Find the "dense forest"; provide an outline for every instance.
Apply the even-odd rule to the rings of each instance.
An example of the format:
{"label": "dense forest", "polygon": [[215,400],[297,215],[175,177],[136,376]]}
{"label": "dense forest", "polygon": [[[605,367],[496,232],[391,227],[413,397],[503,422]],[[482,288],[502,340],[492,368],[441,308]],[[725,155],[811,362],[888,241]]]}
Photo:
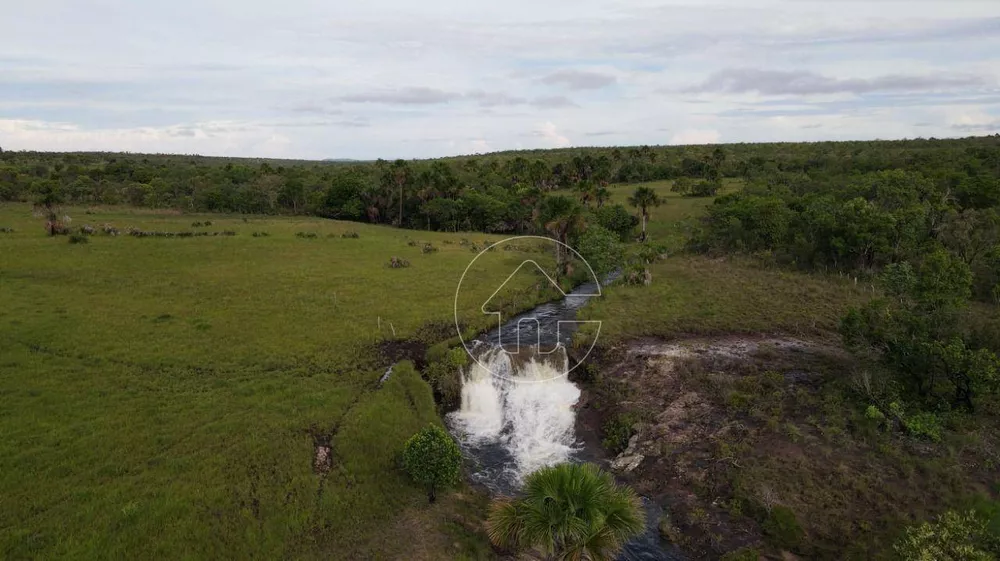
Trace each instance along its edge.
{"label": "dense forest", "polygon": [[534,209],[546,193],[558,189],[573,189],[585,205],[600,207],[608,197],[609,185],[684,178],[691,181],[691,194],[713,195],[722,177],[744,178],[751,183],[784,186],[794,193],[814,191],[817,187],[853,183],[866,174],[900,170],[945,193],[961,208],[987,208],[998,203],[997,182],[1000,175],[1000,137],[982,137],[957,140],[927,140],[819,143],[739,144],[712,146],[589,148],[512,152],[434,160],[352,163],[211,158],[196,156],[84,153],[0,152],[0,201],[37,201],[44,198],[75,204],[118,204],[197,211],[261,214],[303,214],[435,230],[471,230],[501,233],[530,231]]}

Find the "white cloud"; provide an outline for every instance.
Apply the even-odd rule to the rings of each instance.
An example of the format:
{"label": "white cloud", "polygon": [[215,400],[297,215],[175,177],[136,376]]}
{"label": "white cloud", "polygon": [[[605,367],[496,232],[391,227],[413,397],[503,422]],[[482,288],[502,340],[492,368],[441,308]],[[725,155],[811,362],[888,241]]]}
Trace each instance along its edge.
{"label": "white cloud", "polygon": [[719,143],[720,135],[719,131],[713,130],[686,129],[673,135],[669,144],[676,145],[707,144]]}
{"label": "white cloud", "polygon": [[[38,0],[4,5],[4,31],[0,36],[0,114],[7,120],[0,142],[5,149],[89,149],[309,157],[432,157],[482,149],[479,141],[496,150],[589,144],[604,130],[608,141],[627,144],[664,143],[662,128],[678,131],[671,142],[844,139],[884,136],[946,136],[987,129],[1000,118],[997,53],[1000,49],[1000,2],[954,0],[950,2],[854,1],[846,11],[842,2],[644,0],[555,0],[543,3],[521,0],[500,4],[449,0],[420,4],[383,0],[349,4],[296,0],[276,4],[262,0],[176,0],[168,4],[106,0],[99,7],[71,0]],[[982,111],[977,121],[963,121],[957,111]]]}
{"label": "white cloud", "polygon": [[566,147],[571,145],[569,138],[559,133],[557,126],[551,122],[545,122],[537,127],[534,132],[536,136],[542,137],[550,147]]}

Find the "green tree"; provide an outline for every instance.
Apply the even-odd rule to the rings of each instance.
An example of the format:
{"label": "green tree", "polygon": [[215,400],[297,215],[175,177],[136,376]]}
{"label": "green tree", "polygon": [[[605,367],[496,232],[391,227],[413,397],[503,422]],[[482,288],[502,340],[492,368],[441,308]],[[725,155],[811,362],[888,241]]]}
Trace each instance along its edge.
{"label": "green tree", "polygon": [[648,212],[649,208],[659,206],[661,201],[653,189],[645,186],[639,186],[628,200],[630,205],[639,209],[641,216],[642,233],[641,238],[644,242],[647,237],[646,229],[649,216]]}
{"label": "green tree", "polygon": [[527,477],[522,498],[497,498],[491,506],[487,524],[488,535],[495,546],[514,551],[536,548],[550,559],[605,561],[614,559],[628,540],[644,531],[645,521],[641,501],[630,488],[617,485],[611,475],[590,464],[563,464],[544,468]]}
{"label": "green tree", "polygon": [[617,234],[598,225],[590,225],[585,232],[581,234],[576,244],[576,249],[592,268],[595,274],[601,277],[619,267],[623,261],[624,251]]}
{"label": "green tree", "polygon": [[614,232],[619,237],[620,241],[627,241],[632,237],[632,233],[639,220],[634,216],[621,204],[612,205],[601,207],[592,211],[593,220],[602,227]]}
{"label": "green tree", "polygon": [[455,484],[460,476],[461,454],[457,444],[445,430],[436,424],[431,424],[420,431],[406,442],[403,454],[403,465],[408,474],[419,484],[425,486],[427,490],[429,502],[434,503],[437,490]]}
{"label": "green tree", "polygon": [[688,195],[691,191],[693,187],[693,182],[690,178],[686,177],[680,177],[675,179],[671,187],[671,191],[678,193],[682,195]]}
{"label": "green tree", "polygon": [[567,272],[569,257],[564,249],[564,245],[569,245],[569,239],[582,229],[586,220],[582,206],[576,201],[564,195],[551,195],[542,199],[539,204],[538,215],[538,221],[543,230],[553,236],[561,244],[555,244],[555,248],[558,274],[563,277]]}

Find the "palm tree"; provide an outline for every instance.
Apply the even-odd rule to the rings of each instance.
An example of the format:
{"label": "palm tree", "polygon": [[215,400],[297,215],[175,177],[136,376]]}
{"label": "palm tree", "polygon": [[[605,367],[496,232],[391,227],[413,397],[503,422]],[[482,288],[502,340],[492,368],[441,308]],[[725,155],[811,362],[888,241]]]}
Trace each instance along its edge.
{"label": "palm tree", "polygon": [[630,205],[641,210],[642,228],[641,240],[645,241],[647,236],[646,227],[649,215],[647,210],[651,207],[659,206],[662,202],[652,188],[643,186],[637,188],[632,196],[628,200]]}
{"label": "palm tree", "polygon": [[597,203],[597,207],[599,208],[603,207],[603,204],[610,198],[611,194],[609,190],[604,186],[600,186],[596,188],[594,194],[594,198]]}
{"label": "palm tree", "polygon": [[614,559],[628,540],[644,531],[645,517],[640,499],[630,488],[616,484],[611,475],[590,464],[563,464],[544,468],[528,476],[522,498],[499,498],[491,505],[487,526],[488,534],[494,545],[507,550],[538,549],[549,559],[564,561],[609,561]]}
{"label": "palm tree", "polygon": [[560,244],[555,244],[557,268],[557,276],[565,276],[568,272],[569,257],[563,249],[568,243],[570,236],[584,227],[585,217],[582,206],[576,201],[569,197],[562,195],[550,195],[540,200],[537,215],[539,223],[543,230],[553,235]]}

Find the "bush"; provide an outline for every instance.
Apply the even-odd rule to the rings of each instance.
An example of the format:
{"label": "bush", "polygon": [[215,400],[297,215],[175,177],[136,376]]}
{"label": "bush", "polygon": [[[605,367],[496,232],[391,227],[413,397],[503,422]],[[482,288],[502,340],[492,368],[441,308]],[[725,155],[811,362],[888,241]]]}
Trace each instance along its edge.
{"label": "bush", "polygon": [[395,257],[391,257],[387,267],[395,269],[409,267],[410,265],[409,261],[401,258]]}
{"label": "bush", "polygon": [[88,243],[89,239],[85,234],[76,233],[69,236],[68,241],[72,244],[83,244]]}
{"label": "bush", "polygon": [[693,188],[693,181],[687,177],[680,177],[674,181],[671,187],[671,191],[685,196],[690,194]]}
{"label": "bush", "polygon": [[355,239],[359,238],[359,234],[353,231],[349,231],[342,234],[341,235],[342,238]]}
{"label": "bush", "polygon": [[14,229],[9,227],[0,227],[0,233],[13,233],[14,231]]}
{"label": "bush", "polygon": [[599,225],[591,225],[579,238],[576,248],[593,270],[596,275],[600,278],[620,267],[624,258],[624,249],[617,234]]}
{"label": "bush", "polygon": [[627,449],[629,441],[635,433],[633,426],[639,421],[638,415],[631,413],[622,413],[614,416],[605,423],[602,428],[604,436],[602,440],[602,445],[610,454],[617,455],[621,453]]}
{"label": "bush", "polygon": [[420,431],[406,442],[403,454],[403,467],[413,480],[427,489],[429,502],[436,501],[436,491],[458,482],[461,462],[461,454],[457,444],[445,430],[436,424],[431,424]]}
{"label": "bush", "polygon": [[422,246],[422,253],[426,254],[430,253],[434,253],[438,251],[438,248],[434,247],[431,243],[427,243]]}
{"label": "bush", "polygon": [[904,420],[904,424],[907,430],[916,437],[924,437],[936,442],[940,441],[941,437],[941,423],[939,418],[933,413],[927,412],[923,412],[910,416]]}
{"label": "bush", "polygon": [[898,541],[894,547],[900,558],[906,561],[994,561],[1000,553],[1000,547],[995,536],[991,538],[986,521],[972,512],[962,514],[950,511],[943,514],[935,522],[927,522],[907,529],[905,536]]}
{"label": "bush", "polygon": [[647,286],[651,284],[652,280],[652,276],[649,270],[642,264],[632,264],[626,267],[621,278],[624,284],[630,286]]}
{"label": "bush", "polygon": [[706,197],[715,196],[721,187],[721,182],[717,181],[706,181],[708,180],[699,182],[692,187],[688,195],[694,197]]}
{"label": "bush", "polygon": [[629,241],[633,236],[633,231],[639,223],[639,219],[633,215],[621,204],[606,206],[593,210],[593,217],[595,222],[602,227],[616,234],[620,241]]}
{"label": "bush", "polygon": [[462,382],[462,369],[469,364],[471,359],[463,346],[449,348],[446,341],[428,349],[426,355],[428,364],[424,371],[424,376],[433,389],[441,407],[445,411],[449,411],[459,406],[460,402]]}
{"label": "bush", "polygon": [[270,233],[262,231],[260,232],[255,231],[252,234],[253,237],[268,237]]}
{"label": "bush", "polygon": [[314,232],[300,232],[302,231],[295,233],[295,236],[300,238],[309,239],[317,238],[317,234]]}
{"label": "bush", "polygon": [[670,251],[665,245],[659,244],[644,244],[639,247],[636,256],[640,263],[651,264],[660,259]]}
{"label": "bush", "polygon": [[782,505],[775,505],[763,523],[762,528],[764,532],[771,540],[775,544],[783,548],[792,549],[796,547],[800,542],[804,533],[793,511],[787,507]]}
{"label": "bush", "polygon": [[79,233],[85,235],[93,235],[95,232],[95,228],[89,225],[84,225],[79,228]]}

